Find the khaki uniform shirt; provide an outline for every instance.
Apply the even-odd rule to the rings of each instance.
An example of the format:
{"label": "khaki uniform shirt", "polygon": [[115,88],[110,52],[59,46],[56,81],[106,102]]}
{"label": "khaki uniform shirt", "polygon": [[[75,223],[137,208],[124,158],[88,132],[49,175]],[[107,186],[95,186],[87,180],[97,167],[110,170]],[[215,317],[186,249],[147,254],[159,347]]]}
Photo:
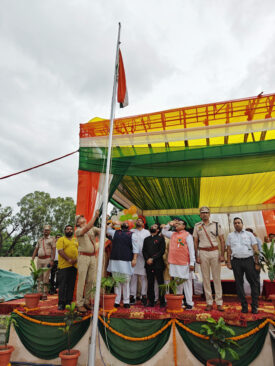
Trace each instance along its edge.
{"label": "khaki uniform shirt", "polygon": [[[199,243],[198,247],[201,248],[212,247],[210,242],[202,226],[203,224],[208,235],[211,240],[214,247],[219,245],[218,236],[222,235],[224,234],[220,224],[216,225],[217,224],[215,221],[211,221],[206,225],[205,225],[202,220],[201,222],[197,223],[194,228],[193,237],[199,239]],[[216,236],[217,232],[219,234]]]}
{"label": "khaki uniform shirt", "polygon": [[45,238],[43,237],[39,239],[36,245],[36,248],[38,248],[38,257],[50,256],[52,255],[52,251],[56,246],[56,242],[54,237],[50,236],[47,238]]}
{"label": "khaki uniform shirt", "polygon": [[80,252],[93,253],[95,252],[97,247],[96,240],[96,235],[97,237],[100,233],[100,229],[94,227],[91,229],[83,235],[80,234],[82,229],[80,228],[77,229],[75,233],[79,243],[78,250]]}

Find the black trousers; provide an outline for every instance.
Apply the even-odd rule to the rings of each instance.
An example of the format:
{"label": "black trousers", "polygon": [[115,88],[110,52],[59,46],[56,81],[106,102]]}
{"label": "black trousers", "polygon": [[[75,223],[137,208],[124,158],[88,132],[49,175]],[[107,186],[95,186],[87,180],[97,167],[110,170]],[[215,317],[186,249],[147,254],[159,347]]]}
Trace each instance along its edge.
{"label": "black trousers", "polygon": [[54,261],[54,264],[51,269],[50,280],[50,293],[55,293],[56,288],[58,288],[58,276],[56,275],[58,263],[58,261]]}
{"label": "black trousers", "polygon": [[[164,284],[163,271],[163,269],[153,269],[146,268],[147,278],[148,285],[148,289],[147,291],[148,295],[149,303],[153,304],[155,300],[155,296],[154,285],[155,278],[157,279],[158,285],[163,284]],[[164,295],[161,295],[161,293],[159,293],[159,297],[160,303],[164,303],[165,301]]]}
{"label": "black trousers", "polygon": [[242,307],[247,308],[247,302],[245,297],[244,286],[243,287],[244,281],[244,274],[245,274],[248,282],[249,282],[251,289],[252,304],[252,308],[258,308],[258,298],[260,294],[260,272],[255,269],[255,265],[254,261],[253,256],[250,257],[241,259],[235,258],[232,259],[231,262],[232,267],[236,283],[236,288],[237,294],[241,302]]}
{"label": "black trousers", "polygon": [[64,306],[71,303],[72,302],[75,284],[77,273],[77,269],[74,267],[67,267],[69,268],[59,269],[58,274],[59,287],[58,300],[58,304]]}

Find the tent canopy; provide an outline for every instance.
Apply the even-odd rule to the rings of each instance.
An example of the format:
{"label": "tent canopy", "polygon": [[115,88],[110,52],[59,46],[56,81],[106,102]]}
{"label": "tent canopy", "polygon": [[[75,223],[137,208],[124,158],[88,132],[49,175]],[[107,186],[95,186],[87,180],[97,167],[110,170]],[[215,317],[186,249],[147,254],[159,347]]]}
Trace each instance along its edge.
{"label": "tent canopy", "polygon": [[[250,211],[271,209],[275,208],[275,128],[275,94],[257,97],[183,108],[117,119],[114,124],[114,129],[111,172],[110,200],[126,208],[133,204],[146,216],[187,214],[185,215],[197,214],[199,206],[206,205],[214,212]],[[105,173],[109,127],[109,120],[96,118],[80,126],[79,188],[78,193],[78,211],[83,210],[84,196],[93,189],[96,195],[97,203],[100,190],[99,181]]]}

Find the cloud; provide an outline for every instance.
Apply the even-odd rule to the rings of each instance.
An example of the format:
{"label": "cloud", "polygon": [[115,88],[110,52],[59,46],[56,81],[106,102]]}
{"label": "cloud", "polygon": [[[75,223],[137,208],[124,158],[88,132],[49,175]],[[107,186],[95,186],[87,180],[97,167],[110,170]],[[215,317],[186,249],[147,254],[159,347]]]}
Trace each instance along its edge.
{"label": "cloud", "polygon": [[[257,94],[261,88],[266,92],[274,92],[275,87],[274,72],[274,12],[270,11],[273,1],[214,1],[202,2],[197,0],[188,2],[177,0],[169,3],[165,1],[133,1],[117,0],[110,2],[80,0],[38,1],[4,0],[1,5],[0,22],[0,48],[2,52],[0,60],[0,121],[1,125],[0,146],[0,172],[4,175],[29,167],[78,149],[79,123],[84,123],[96,116],[109,119],[113,79],[115,51],[118,21],[122,22],[121,46],[126,72],[130,103],[129,107],[115,112],[118,117],[248,96]],[[37,190],[46,190],[53,196],[60,195],[76,197],[77,181],[77,155],[42,168],[1,182],[1,204],[14,206],[24,194]]]}

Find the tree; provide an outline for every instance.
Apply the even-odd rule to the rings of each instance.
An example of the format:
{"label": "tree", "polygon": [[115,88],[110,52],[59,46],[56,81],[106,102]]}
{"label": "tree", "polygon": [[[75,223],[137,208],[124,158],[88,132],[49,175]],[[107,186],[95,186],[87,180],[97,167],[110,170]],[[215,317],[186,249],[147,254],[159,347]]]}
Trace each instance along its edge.
{"label": "tree", "polygon": [[[23,197],[18,204],[19,210],[17,214],[13,215],[12,209],[9,207],[3,208],[0,204],[0,251],[1,255],[19,255],[18,252],[28,253],[32,250],[30,246],[33,246],[41,236],[43,232],[43,228],[45,224],[51,225],[51,233],[54,235],[58,233],[63,233],[65,225],[69,224],[74,225],[75,213],[75,205],[73,199],[69,197],[64,198],[58,197],[53,199],[48,193],[36,191]],[[9,249],[4,252],[4,247]]]}

